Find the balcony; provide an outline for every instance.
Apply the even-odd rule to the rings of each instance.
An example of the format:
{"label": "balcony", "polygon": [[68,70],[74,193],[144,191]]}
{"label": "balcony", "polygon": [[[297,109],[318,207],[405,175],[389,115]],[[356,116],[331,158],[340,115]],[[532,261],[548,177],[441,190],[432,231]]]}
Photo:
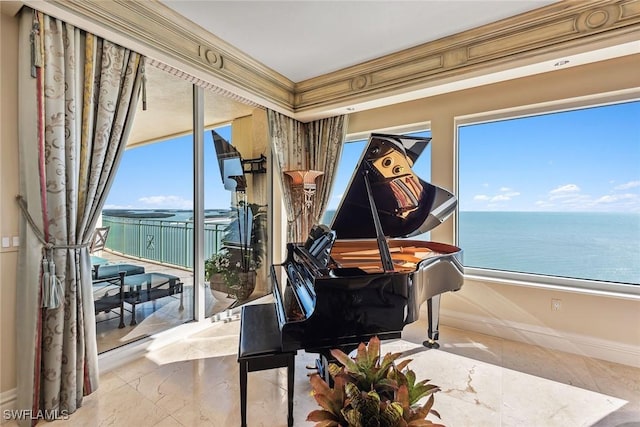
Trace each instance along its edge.
{"label": "balcony", "polygon": [[[98,351],[101,353],[152,335],[192,320],[194,299],[193,272],[190,267],[193,263],[192,251],[193,223],[188,221],[184,222],[123,218],[103,216],[103,225],[110,227],[106,248],[99,255],[106,262],[112,264],[130,264],[142,267],[146,273],[161,273],[179,277],[182,284],[183,293],[136,304],[135,308],[137,324],[131,326],[132,308],[131,304],[124,304],[124,328],[120,328],[120,308],[96,314],[96,328]],[[235,299],[223,292],[207,291],[205,295],[205,312],[207,317],[223,311],[235,303]],[[205,225],[205,246],[207,255],[217,253],[221,247],[221,234],[225,224],[216,223]],[[102,297],[108,292],[117,292],[113,287],[96,284],[93,290],[95,299]],[[180,310],[181,296],[185,308]]]}

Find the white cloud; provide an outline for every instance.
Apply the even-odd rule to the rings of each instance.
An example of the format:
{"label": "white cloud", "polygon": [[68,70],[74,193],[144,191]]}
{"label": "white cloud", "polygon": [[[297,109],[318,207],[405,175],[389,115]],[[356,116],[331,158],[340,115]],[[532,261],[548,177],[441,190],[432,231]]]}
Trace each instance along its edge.
{"label": "white cloud", "polygon": [[640,181],[631,181],[614,187],[614,190],[626,190],[637,187],[640,187]]}
{"label": "white cloud", "polygon": [[567,184],[556,188],[556,189],[550,191],[549,194],[554,195],[564,195],[572,193],[578,192],[581,190],[580,189],[577,185],[573,184]]}
{"label": "white cloud", "polygon": [[[499,191],[505,194],[502,194],[510,199],[511,198],[517,196],[521,195],[520,194],[519,192],[515,191],[509,187],[501,187]],[[504,200],[508,200],[508,199],[504,199]]]}
{"label": "white cloud", "polygon": [[485,206],[490,208],[495,207],[500,207],[504,208],[506,206],[500,204],[500,202],[505,202],[510,201],[513,197],[521,195],[516,191],[509,187],[503,186],[498,190],[498,194],[491,195],[483,194],[474,195],[473,199],[474,201],[483,202],[490,202]]}
{"label": "white cloud", "polygon": [[549,200],[553,200],[565,198],[574,198],[581,190],[577,185],[573,184],[568,184],[560,186],[554,189],[549,192]]}
{"label": "white cloud", "polygon": [[155,196],[140,197],[138,201],[144,204],[146,208],[153,208],[176,209],[191,209],[193,206],[193,201],[185,199],[179,196],[171,195],[159,195]]}
{"label": "white cloud", "polygon": [[634,200],[638,198],[638,196],[634,194],[624,193],[626,194],[614,195],[606,195],[599,198],[594,201],[595,204],[606,203],[613,203],[626,200]]}

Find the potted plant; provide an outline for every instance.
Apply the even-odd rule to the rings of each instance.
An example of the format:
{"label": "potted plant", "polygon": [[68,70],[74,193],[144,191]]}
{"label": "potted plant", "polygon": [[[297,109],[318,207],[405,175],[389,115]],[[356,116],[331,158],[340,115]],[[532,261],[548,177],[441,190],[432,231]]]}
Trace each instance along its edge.
{"label": "potted plant", "polygon": [[[432,414],[440,418],[439,414],[432,408],[434,401],[434,393],[440,390],[438,386],[428,384],[429,379],[416,382],[415,373],[406,367],[412,360],[405,360],[396,365],[395,360],[400,357],[400,353],[387,354],[380,360],[380,340],[374,336],[366,346],[363,342],[359,346],[354,360],[340,350],[331,350],[331,354],[342,366],[333,363],[329,364],[329,371],[334,383],[333,389],[316,373],[310,377],[313,396],[322,409],[315,410],[308,414],[307,421],[317,422],[316,427],[326,427],[337,426],[344,427],[369,426],[392,427],[409,426],[413,427],[424,426],[444,427],[426,419],[427,415]],[[422,406],[417,402],[425,396],[430,396]]]}
{"label": "potted plant", "polygon": [[214,287],[220,289],[225,283],[225,274],[228,270],[230,265],[230,259],[229,254],[225,249],[212,255],[205,262],[205,280],[209,281],[213,289]]}
{"label": "potted plant", "polygon": [[254,203],[247,203],[243,201],[238,204],[235,216],[225,229],[222,239],[223,249],[205,261],[205,278],[210,282],[212,290],[223,291],[241,301],[246,300],[254,290],[257,271],[262,265],[265,251],[266,221],[265,207]]}

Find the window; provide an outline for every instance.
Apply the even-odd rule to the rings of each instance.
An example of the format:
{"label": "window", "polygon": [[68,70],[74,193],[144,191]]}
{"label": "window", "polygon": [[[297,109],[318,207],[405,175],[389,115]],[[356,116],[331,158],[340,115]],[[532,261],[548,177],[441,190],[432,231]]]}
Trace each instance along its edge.
{"label": "window", "polygon": [[[334,183],[327,208],[322,223],[330,225],[350,181],[353,173],[357,166],[368,141],[368,138],[350,141],[344,144]],[[431,174],[431,144],[429,144],[412,168],[415,173],[424,181],[430,182]],[[422,131],[409,133],[403,132],[392,132],[394,133],[420,137],[430,137],[431,131]],[[428,239],[428,232],[413,238],[422,239]]]}
{"label": "window", "polygon": [[464,264],[468,273],[498,275],[502,272],[513,272],[573,279],[572,285],[584,286],[587,281],[599,281],[598,288],[607,288],[607,282],[636,285],[640,283],[640,153],[640,102],[634,101],[488,122],[463,124],[458,127],[459,183],[459,207],[458,242],[464,253]]}
{"label": "window", "polygon": [[[185,323],[194,319],[193,252],[193,173],[193,131],[192,84],[169,75],[153,67],[147,67],[149,109],[144,110],[139,102],[126,150],[123,154],[102,212],[102,225],[111,227],[99,264],[115,264],[115,267],[98,266],[98,270],[110,274],[123,270],[128,274],[123,287],[124,309],[111,310],[114,299],[118,302],[119,289],[114,282],[101,282],[92,287],[97,309],[96,324],[98,351],[101,353]],[[176,100],[169,105],[161,103],[161,99],[168,90]],[[172,120],[157,120],[164,110]]]}
{"label": "window", "polygon": [[[239,132],[242,149],[250,153],[257,143],[250,123],[255,105],[246,105],[211,91],[200,90],[190,82],[160,68],[148,67],[146,71],[148,110],[143,110],[140,103],[127,145],[102,212],[102,225],[111,227],[104,251],[91,259],[102,273],[125,271],[129,276],[124,281],[124,311],[110,306],[120,302],[117,285],[111,282],[93,288],[97,319],[98,351],[103,352],[193,320],[199,320],[228,308],[240,291],[213,294],[203,283],[207,265],[206,258],[220,251],[228,226],[234,224],[233,217],[240,211],[228,191],[224,190],[211,132],[212,128],[227,141],[231,141],[232,129]],[[247,190],[266,196],[266,173],[248,178]],[[262,278],[268,264],[263,251],[252,250],[249,257],[242,257],[249,269],[256,265],[251,261],[262,260]],[[232,275],[234,285],[251,281],[258,273]],[[259,215],[251,215],[252,230],[266,219],[262,210]],[[254,292],[266,293],[268,289],[266,284]],[[146,282],[146,295],[138,296]],[[253,195],[248,203],[258,203]],[[266,202],[261,201],[260,206],[266,209]],[[267,237],[259,234],[262,243]]]}

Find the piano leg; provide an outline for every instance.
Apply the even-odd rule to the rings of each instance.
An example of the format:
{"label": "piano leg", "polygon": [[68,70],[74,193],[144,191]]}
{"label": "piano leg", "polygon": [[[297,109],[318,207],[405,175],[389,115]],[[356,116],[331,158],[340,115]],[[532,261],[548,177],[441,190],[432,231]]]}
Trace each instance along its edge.
{"label": "piano leg", "polygon": [[294,390],[295,368],[295,359],[296,358],[292,357],[288,359],[287,369],[288,367],[287,375],[288,385],[287,389],[288,395],[288,427],[293,427],[294,423],[293,416]]}
{"label": "piano leg", "polygon": [[428,322],[428,340],[423,342],[423,345],[428,348],[439,348],[439,344],[436,342],[439,338],[439,317],[440,295],[438,294],[427,300]]}
{"label": "piano leg", "polygon": [[241,400],[241,427],[247,427],[246,420],[246,412],[247,398],[246,394],[247,386],[247,382],[248,362],[240,362],[240,378]]}

